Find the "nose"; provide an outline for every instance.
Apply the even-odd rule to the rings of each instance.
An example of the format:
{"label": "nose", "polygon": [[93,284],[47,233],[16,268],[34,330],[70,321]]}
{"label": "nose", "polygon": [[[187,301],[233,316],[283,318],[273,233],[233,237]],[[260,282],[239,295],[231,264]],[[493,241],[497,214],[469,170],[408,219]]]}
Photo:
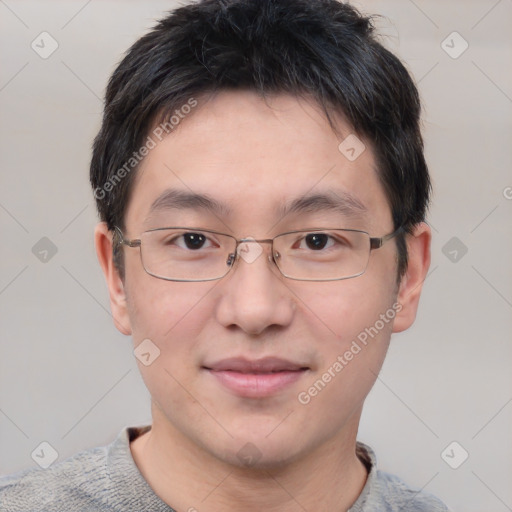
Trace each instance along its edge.
{"label": "nose", "polygon": [[292,320],[295,308],[294,297],[282,280],[286,279],[280,273],[273,260],[269,243],[261,244],[253,239],[246,238],[239,244],[236,255],[229,255],[227,264],[235,259],[234,266],[219,286],[220,297],[216,309],[217,320],[225,327],[236,326],[251,335],[259,335],[271,326],[287,326]]}

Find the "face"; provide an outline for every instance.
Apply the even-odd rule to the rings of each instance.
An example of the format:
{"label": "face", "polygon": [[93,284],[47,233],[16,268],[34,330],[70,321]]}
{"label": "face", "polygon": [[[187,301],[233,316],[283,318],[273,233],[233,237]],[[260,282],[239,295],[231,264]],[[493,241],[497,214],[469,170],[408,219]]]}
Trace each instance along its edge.
{"label": "face", "polygon": [[[355,438],[363,401],[374,382],[383,361],[393,327],[393,319],[398,320],[395,241],[391,241],[372,253],[365,273],[355,278],[328,282],[298,281],[284,278],[269,257],[270,245],[263,242],[261,255],[251,262],[239,258],[231,271],[220,280],[204,282],[173,282],[156,278],[143,271],[138,248],[124,248],[125,278],[121,289],[127,301],[117,309],[118,324],[123,332],[132,334],[135,346],[149,338],[161,352],[151,365],[138,364],[153,400],[154,430],[167,433],[220,460],[240,465],[248,453],[257,465],[270,466],[296,460],[337,441]],[[125,218],[125,239],[139,238],[144,230],[169,226],[200,227],[231,234],[238,238],[268,239],[287,231],[323,227],[335,227],[362,230],[379,237],[393,231],[390,209],[378,176],[370,143],[357,159],[350,161],[337,147],[352,131],[339,119],[340,136],[335,134],[315,103],[280,94],[264,101],[251,92],[224,92],[202,103],[147,155],[138,171]],[[215,213],[204,208],[176,208],[169,204],[151,212],[154,201],[170,189],[209,196],[224,207]],[[334,192],[343,205],[339,208],[312,207],[282,215],[282,207],[300,197]],[[349,207],[357,202],[362,208]]]}

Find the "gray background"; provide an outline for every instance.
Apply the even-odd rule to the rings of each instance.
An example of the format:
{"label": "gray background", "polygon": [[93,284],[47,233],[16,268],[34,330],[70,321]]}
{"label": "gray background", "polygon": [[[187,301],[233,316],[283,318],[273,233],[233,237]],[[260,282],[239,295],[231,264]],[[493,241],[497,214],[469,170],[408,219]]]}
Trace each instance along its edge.
{"label": "gray background", "polygon": [[[366,12],[383,14],[377,25],[386,33],[385,44],[402,57],[418,82],[425,105],[426,152],[436,189],[429,219],[433,229],[433,260],[414,327],[394,337],[383,371],[368,399],[360,430],[360,439],[375,448],[381,468],[405,477],[409,483],[438,495],[455,510],[497,512],[512,510],[512,438],[511,331],[512,321],[511,152],[512,72],[512,1],[371,0],[354,2]],[[43,440],[52,444],[61,460],[83,448],[109,443],[122,427],[150,421],[148,395],[139,376],[129,339],[116,332],[110,315],[107,291],[92,245],[96,215],[87,177],[91,142],[99,127],[104,87],[122,53],[166,11],[178,4],[170,1],[28,1],[0,0],[0,177],[1,266],[0,271],[0,475],[35,465],[30,455]],[[470,455],[458,469],[451,469],[440,454],[454,440]],[[60,44],[50,58],[42,59],[30,45],[45,30]],[[36,245],[43,236],[49,238],[58,250],[41,261],[46,242]],[[461,460],[462,448],[447,451],[452,466]],[[459,36],[446,37],[456,30],[470,46],[457,58],[450,57],[464,48]]]}

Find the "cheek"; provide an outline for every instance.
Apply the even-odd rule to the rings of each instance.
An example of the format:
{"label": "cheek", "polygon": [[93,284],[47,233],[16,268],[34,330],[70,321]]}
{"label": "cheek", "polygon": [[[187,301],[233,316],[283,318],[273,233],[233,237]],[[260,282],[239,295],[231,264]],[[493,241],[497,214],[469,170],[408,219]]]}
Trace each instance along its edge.
{"label": "cheek", "polygon": [[[309,325],[313,332],[317,331],[319,339],[330,340],[328,345],[335,349],[342,349],[351,339],[356,339],[359,334],[374,325],[376,321],[392,307],[396,297],[396,292],[392,282],[375,286],[376,280],[365,274],[350,280],[327,283],[308,288],[304,287],[296,292],[300,300],[299,306],[304,319]],[[391,332],[390,328],[394,317],[394,311],[390,311],[384,325],[378,324],[378,330]]]}
{"label": "cheek", "polygon": [[323,364],[299,392],[296,398],[299,406],[308,417],[322,417],[322,422],[316,426],[327,436],[334,435],[340,427],[352,421],[361,410],[365,399],[373,386],[384,360],[389,345],[390,329],[387,327],[372,337],[368,334],[368,339],[363,343],[356,337],[350,337],[339,339],[323,349]]}
{"label": "cheek", "polygon": [[309,294],[302,293],[301,298],[308,307],[303,307],[302,312],[310,332],[318,334],[315,348],[320,356],[318,366],[303,392],[301,403],[309,403],[315,408],[330,410],[330,414],[335,416],[342,411],[348,411],[361,404],[366,395],[372,387],[386,354],[392,330],[393,321],[400,307],[395,304],[392,288],[371,289],[363,290],[355,280],[351,283],[347,282],[341,284],[346,286],[342,293],[339,284],[331,290],[326,289]]}
{"label": "cheek", "polygon": [[134,349],[144,340],[148,339],[157,346],[158,357],[148,366],[138,363],[141,374],[153,398],[158,402],[171,400],[173,402],[180,401],[180,407],[184,407],[188,398],[182,391],[193,387],[193,382],[202,353],[198,344],[204,336],[200,335],[213,317],[211,305],[208,300],[209,292],[216,282],[183,283],[160,280],[146,274],[135,278],[130,285],[137,292],[129,295],[129,312],[132,325]]}
{"label": "cheek", "polygon": [[168,343],[173,340],[186,339],[193,342],[195,331],[199,332],[201,326],[212,311],[206,311],[208,305],[207,296],[213,286],[211,282],[204,282],[196,283],[167,281],[150,276],[142,268],[142,273],[138,272],[133,273],[127,281],[127,304],[132,325],[134,342],[136,343],[145,338],[154,339],[161,343]]}
{"label": "cheek", "polygon": [[213,283],[183,283],[160,280],[146,274],[147,278],[143,276],[132,279],[130,288],[136,293],[129,293],[129,312],[132,325],[134,349],[144,340],[149,339],[156,347],[160,354],[147,366],[139,360],[138,365],[143,379],[154,400],[167,408],[174,406],[182,410],[195,400],[183,390],[193,388],[193,378],[197,371],[198,359],[200,355],[196,347],[201,336],[201,332],[212,317],[207,298]]}

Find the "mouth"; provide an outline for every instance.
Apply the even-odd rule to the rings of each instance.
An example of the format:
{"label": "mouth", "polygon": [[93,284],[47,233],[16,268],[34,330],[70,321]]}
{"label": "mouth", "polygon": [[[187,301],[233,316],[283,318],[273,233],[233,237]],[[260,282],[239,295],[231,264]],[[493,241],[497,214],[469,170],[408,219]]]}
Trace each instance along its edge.
{"label": "mouth", "polygon": [[241,397],[252,398],[263,398],[279,393],[298,381],[311,369],[307,366],[280,358],[269,357],[264,359],[250,360],[242,358],[236,358],[226,359],[203,366],[202,369],[206,371],[223,387],[233,394]]}

